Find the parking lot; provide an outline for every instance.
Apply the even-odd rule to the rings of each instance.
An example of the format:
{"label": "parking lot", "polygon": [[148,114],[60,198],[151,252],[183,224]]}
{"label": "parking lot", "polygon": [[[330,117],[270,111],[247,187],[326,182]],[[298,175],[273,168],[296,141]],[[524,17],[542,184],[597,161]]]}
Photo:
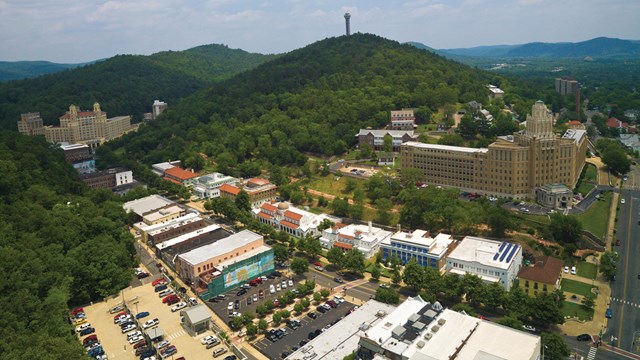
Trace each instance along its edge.
{"label": "parking lot", "polygon": [[[256,307],[261,304],[263,304],[269,299],[275,302],[278,297],[284,295],[287,290],[293,290],[298,286],[299,282],[292,279],[294,286],[289,288],[288,284],[286,289],[282,289],[282,281],[286,281],[291,280],[287,277],[281,276],[274,279],[268,279],[262,283],[247,289],[245,294],[238,296],[235,294],[242,288],[236,288],[225,293],[226,298],[217,302],[218,303],[210,302],[208,303],[209,307],[217,314],[219,318],[224,320],[228,323],[231,319],[227,308],[229,302],[239,301],[239,308],[237,309],[234,307],[233,311],[241,314],[245,312],[250,312],[256,315]],[[261,300],[258,296],[258,301],[254,302],[253,298],[248,305],[248,299],[258,294],[261,289],[264,295]],[[271,284],[281,286],[281,290],[271,294],[269,290]]]}
{"label": "parking lot", "polygon": [[275,342],[273,342],[264,337],[260,337],[257,341],[253,342],[253,346],[268,357],[270,359],[281,359],[284,352],[292,353],[295,346],[299,347],[302,341],[309,341],[309,333],[325,327],[338,321],[348,313],[348,311],[355,306],[347,301],[330,310],[323,314],[315,310],[316,306],[311,306],[309,312],[314,312],[317,316],[316,320],[309,317],[307,311],[297,318],[301,321],[301,326],[294,331],[283,323],[277,328],[286,328],[288,334]]}
{"label": "parking lot", "polygon": [[[181,324],[181,318],[180,311],[172,312],[170,306],[163,304],[162,300],[154,290],[151,282],[160,276],[145,278],[141,286],[125,288],[119,296],[93,305],[84,307],[88,322],[95,328],[97,336],[109,359],[138,359],[132,344],[128,342],[126,334],[122,333],[120,326],[114,323],[114,315],[108,311],[124,301],[130,312],[134,316],[142,312],[149,312],[149,316],[139,319],[138,330],[144,332],[140,325],[149,320],[157,318],[159,322],[159,327],[164,333],[163,340],[167,340],[177,348],[177,353],[170,358],[175,359],[182,357],[189,359],[211,358],[213,349],[207,349],[199,342],[203,338],[214,333],[210,331],[191,337]],[[229,351],[226,355],[232,354]]]}

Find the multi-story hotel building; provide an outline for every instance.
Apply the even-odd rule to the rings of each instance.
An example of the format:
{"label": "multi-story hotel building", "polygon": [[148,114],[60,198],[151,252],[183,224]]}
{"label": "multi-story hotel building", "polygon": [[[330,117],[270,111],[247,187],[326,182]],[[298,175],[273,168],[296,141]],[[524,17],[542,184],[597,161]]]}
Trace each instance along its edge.
{"label": "multi-story hotel building", "polygon": [[441,233],[434,237],[431,236],[429,231],[418,229],[411,232],[403,232],[399,229],[396,233],[385,239],[381,242],[382,258],[387,260],[396,255],[404,265],[413,257],[419,265],[426,267],[431,267],[440,270],[445,266],[446,256],[456,243],[452,236],[448,234]]}
{"label": "multi-story hotel building", "polygon": [[458,187],[463,190],[498,196],[519,198],[534,197],[536,189],[546,184],[555,183],[564,184],[571,188],[575,186],[584,165],[587,141],[586,130],[568,129],[563,136],[559,137],[554,134],[552,116],[542,101],[537,101],[532,108],[532,114],[527,115],[526,130],[510,136],[500,137],[487,148],[472,148],[410,142],[401,145],[401,169],[412,168],[422,170],[425,182],[429,184]]}
{"label": "multi-story hotel building", "polygon": [[121,136],[131,129],[131,116],[120,116],[108,119],[106,112],[102,112],[98,103],[94,103],[93,107],[93,111],[81,111],[75,105],[71,105],[68,112],[60,118],[60,126],[42,126],[42,120],[37,113],[22,114],[21,119],[18,123],[18,128],[21,133],[29,135],[33,135],[44,134],[47,141],[53,143],[60,143],[64,142],[71,143],[86,144],[92,147],[96,147],[107,141],[114,139]]}

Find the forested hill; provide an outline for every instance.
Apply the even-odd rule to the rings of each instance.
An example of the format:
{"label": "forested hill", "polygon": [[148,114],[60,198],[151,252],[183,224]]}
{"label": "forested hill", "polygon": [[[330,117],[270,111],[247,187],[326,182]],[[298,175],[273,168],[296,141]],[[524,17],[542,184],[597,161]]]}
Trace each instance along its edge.
{"label": "forested hill", "polygon": [[0,82],[4,82],[12,80],[17,80],[36,77],[45,74],[49,74],[84,65],[85,64],[71,64],[55,63],[47,61],[18,61],[12,62],[4,61],[0,61]]}
{"label": "forested hill", "polygon": [[77,179],[77,173],[65,160],[61,150],[55,149],[41,137],[28,137],[0,128],[0,165],[3,175],[0,179],[0,315],[0,358],[9,360],[28,359],[87,359],[67,318],[69,306],[101,300],[127,286],[131,279],[135,253],[133,239],[126,226],[127,216],[122,208],[122,199],[116,199],[109,190],[91,191]]}
{"label": "forested hill", "polygon": [[238,73],[254,67],[261,63],[273,59],[274,55],[254,54],[220,45],[206,45],[179,52],[163,52],[148,56],[120,55],[82,67],[34,78],[0,84],[0,127],[14,129],[21,113],[32,112],[40,112],[46,124],[57,124],[59,118],[73,103],[89,110],[97,100],[108,116],[133,115],[135,119],[140,119],[143,113],[151,111],[151,105],[155,99],[163,100],[174,106],[179,99],[218,81],[229,78]]}
{"label": "forested hill", "polygon": [[424,107],[435,111],[446,104],[487,99],[488,92],[485,86],[495,75],[480,71],[408,45],[404,45],[371,34],[357,34],[326,39],[289,53],[184,99],[178,107],[171,108],[161,121],[146,125],[137,132],[109,145],[113,149],[124,146],[128,157],[150,163],[179,157],[195,167],[201,166],[197,152],[202,152],[217,161],[219,169],[232,172],[239,170],[243,175],[256,170],[255,164],[238,166],[248,158],[264,159],[273,164],[305,163],[301,151],[330,155],[343,153],[355,143],[355,135],[360,128],[369,126],[377,128],[386,124],[390,110],[406,107]]}

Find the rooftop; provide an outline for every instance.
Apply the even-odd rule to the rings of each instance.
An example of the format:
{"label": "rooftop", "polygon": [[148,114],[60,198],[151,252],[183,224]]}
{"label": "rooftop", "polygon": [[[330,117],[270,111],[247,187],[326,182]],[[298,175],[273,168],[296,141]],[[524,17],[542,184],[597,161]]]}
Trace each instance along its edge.
{"label": "rooftop", "polygon": [[202,304],[197,305],[189,308],[183,311],[185,318],[187,318],[191,324],[196,324],[211,319],[211,315],[206,305]]}
{"label": "rooftop", "polygon": [[139,199],[130,201],[125,203],[123,207],[127,212],[131,211],[135,213],[140,216],[150,211],[155,210],[174,203],[174,202],[167,199],[161,196],[157,195],[152,195]]}
{"label": "rooftop", "polygon": [[148,213],[143,216],[143,220],[150,222],[154,222],[170,215],[178,213],[185,211],[185,210],[176,204],[176,205],[171,206],[149,213]]}
{"label": "rooftop", "polygon": [[89,148],[89,146],[85,144],[61,144],[60,147],[62,150],[66,151],[84,148]]}
{"label": "rooftop", "polygon": [[190,212],[185,215],[159,224],[148,225],[144,223],[137,223],[133,226],[150,234],[155,234],[160,233],[169,229],[173,228],[202,219],[197,213]]}
{"label": "rooftop", "polygon": [[448,259],[470,262],[475,262],[501,269],[508,269],[517,253],[521,253],[520,245],[513,243],[502,242],[480,238],[472,236],[466,236],[453,251],[449,254]]}
{"label": "rooftop", "polygon": [[298,350],[292,353],[287,359],[299,360],[308,359],[311,357],[315,360],[328,359],[342,359],[357,349],[358,343],[361,335],[369,328],[380,322],[386,314],[391,313],[396,307],[373,300],[366,301],[366,303],[344,318],[339,322]]}
{"label": "rooftop", "polygon": [[519,279],[525,279],[548,284],[556,284],[562,272],[563,264],[562,260],[547,256],[543,256],[535,259],[533,266],[526,266],[522,267],[518,275]]}
{"label": "rooftop", "polygon": [[400,231],[392,235],[383,241],[384,244],[389,244],[393,241],[401,242],[423,247],[427,247],[430,254],[440,255],[445,253],[448,248],[454,241],[453,237],[449,234],[441,233],[434,238],[431,237],[429,231],[418,229],[411,233]]}
{"label": "rooftop", "polygon": [[586,130],[574,129],[569,129],[563,134],[562,138],[565,139],[571,139],[575,140],[576,143],[580,142],[582,138],[588,136],[585,134],[587,134]]}
{"label": "rooftop", "polygon": [[381,130],[375,129],[360,129],[359,133],[356,136],[372,134],[375,136],[380,137],[385,136],[388,134],[393,137],[401,137],[407,134],[413,136],[414,136],[414,134],[413,130],[393,130],[379,129]]}
{"label": "rooftop", "polygon": [[[262,236],[246,229],[240,232],[219,240],[211,244],[203,246],[185,253],[179,255],[180,258],[192,265],[198,264],[214,256],[225,254],[231,252],[239,247],[243,246],[252,242],[263,238]],[[174,241],[179,238],[177,238],[165,242],[159,245],[163,245],[169,242]],[[220,228],[216,225],[211,226],[197,231],[202,231],[213,226]],[[189,235],[190,234],[186,234],[182,236]]]}
{"label": "rooftop", "polygon": [[[163,242],[155,245],[158,250],[163,250],[172,246],[179,244],[195,237],[200,236],[207,233],[210,233],[221,228],[219,225],[213,224],[189,233],[184,234],[169,240]],[[194,251],[199,249],[195,249]]]}
{"label": "rooftop", "polygon": [[228,184],[224,184],[220,186],[219,190],[222,192],[226,192],[234,195],[238,195],[240,193],[241,189],[235,186]]}
{"label": "rooftop", "polygon": [[392,235],[392,233],[383,229],[369,225],[351,224],[338,229],[338,238],[342,237],[344,238],[351,239],[360,237],[359,241],[370,242],[381,241],[386,238]]}
{"label": "rooftop", "polygon": [[165,170],[165,175],[175,178],[183,180],[188,180],[197,177],[198,175],[190,171],[185,170],[178,167],[172,167]]}
{"label": "rooftop", "polygon": [[403,145],[421,148],[427,149],[440,150],[452,151],[456,152],[479,153],[485,153],[489,150],[486,148],[474,148],[453,146],[447,145],[433,144],[429,144],[418,142],[407,142],[403,144]]}

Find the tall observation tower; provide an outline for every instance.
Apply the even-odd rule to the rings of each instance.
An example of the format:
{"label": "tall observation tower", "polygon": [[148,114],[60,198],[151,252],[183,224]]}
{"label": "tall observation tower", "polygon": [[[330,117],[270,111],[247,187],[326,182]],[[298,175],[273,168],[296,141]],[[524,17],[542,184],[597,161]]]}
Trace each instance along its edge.
{"label": "tall observation tower", "polygon": [[346,25],[346,35],[349,36],[350,34],[350,17],[352,16],[348,12],[344,14],[345,21]]}

